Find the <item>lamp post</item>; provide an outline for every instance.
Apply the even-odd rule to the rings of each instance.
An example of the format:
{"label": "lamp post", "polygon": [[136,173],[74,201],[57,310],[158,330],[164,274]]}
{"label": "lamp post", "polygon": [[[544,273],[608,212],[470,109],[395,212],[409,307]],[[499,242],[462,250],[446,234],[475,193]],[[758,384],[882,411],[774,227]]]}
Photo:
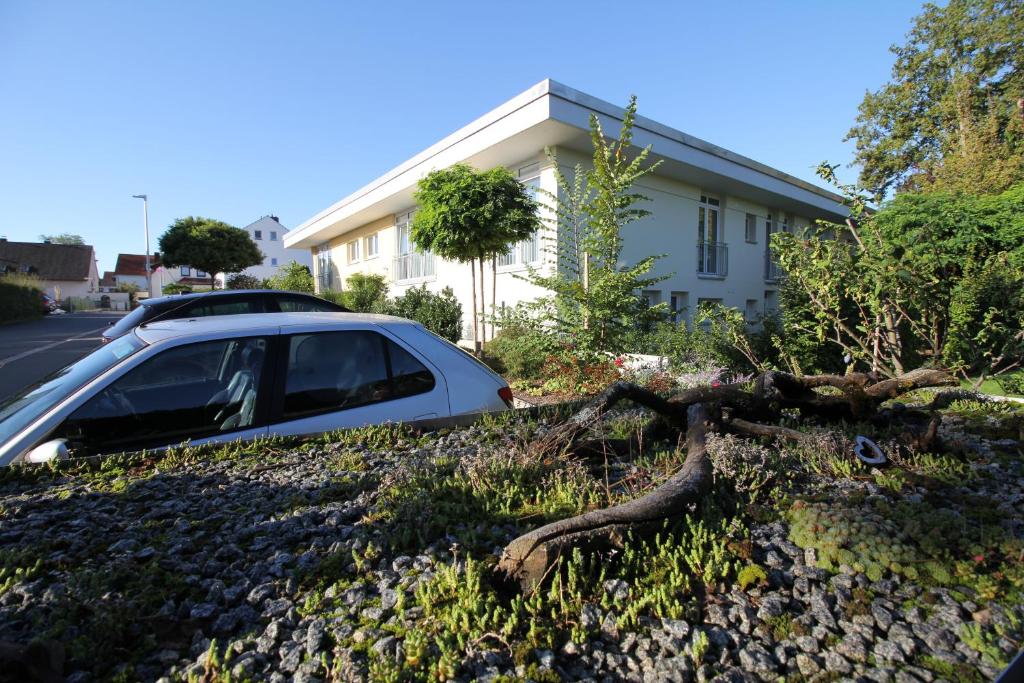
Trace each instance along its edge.
{"label": "lamp post", "polygon": [[145,264],[145,268],[147,283],[147,293],[149,297],[153,297],[152,286],[151,268],[148,223],[148,196],[145,194],[133,195],[133,198],[138,198],[143,200],[144,216],[144,226],[146,250]]}

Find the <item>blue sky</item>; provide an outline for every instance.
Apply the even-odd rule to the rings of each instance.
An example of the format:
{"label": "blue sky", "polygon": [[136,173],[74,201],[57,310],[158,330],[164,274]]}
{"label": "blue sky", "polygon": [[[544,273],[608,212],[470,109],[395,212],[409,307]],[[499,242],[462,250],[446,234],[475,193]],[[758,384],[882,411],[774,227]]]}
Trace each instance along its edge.
{"label": "blue sky", "polygon": [[144,249],[138,193],[150,194],[151,243],[177,216],[206,215],[241,226],[272,212],[290,228],[447,134],[547,76],[619,105],[635,92],[641,114],[811,181],[818,161],[849,164],[853,146],[842,141],[864,92],[887,81],[892,62],[887,46],[902,40],[921,4],[890,0],[845,3],[813,1],[771,2],[402,2],[47,2],[43,0],[0,0],[0,235],[29,242],[42,233],[77,232],[96,247],[101,269],[112,269],[118,251],[141,253]]}

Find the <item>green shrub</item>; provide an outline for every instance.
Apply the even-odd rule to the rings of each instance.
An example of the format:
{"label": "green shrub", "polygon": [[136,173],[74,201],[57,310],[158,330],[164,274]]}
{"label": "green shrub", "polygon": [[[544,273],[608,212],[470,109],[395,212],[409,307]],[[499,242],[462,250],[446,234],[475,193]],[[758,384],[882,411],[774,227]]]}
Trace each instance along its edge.
{"label": "green shrub", "polygon": [[277,273],[267,280],[269,287],[273,289],[312,293],[314,289],[314,280],[309,267],[293,260],[279,268]]}
{"label": "green shrub", "polygon": [[340,303],[353,311],[360,312],[381,312],[385,306],[388,290],[388,286],[384,275],[369,273],[354,273],[346,279],[346,288],[340,295]]}
{"label": "green shrub", "polygon": [[171,283],[162,287],[162,292],[164,295],[187,294],[193,291],[191,286],[176,283]]}
{"label": "green shrub", "polygon": [[495,322],[500,331],[494,338],[486,343],[484,347],[485,359],[500,373],[510,378],[519,379],[535,379],[541,376],[547,358],[557,350],[556,340],[553,332],[544,328],[542,323],[523,307],[502,311],[496,318]]}
{"label": "green shrub", "polygon": [[11,275],[0,278],[0,322],[5,322],[36,317],[42,315],[42,306],[41,299],[42,289],[35,278],[17,275]]}
{"label": "green shrub", "polygon": [[1008,394],[1024,395],[1024,372],[1017,372],[999,376],[996,380],[1001,389]]}
{"label": "green shrub", "polygon": [[226,281],[226,289],[259,289],[263,287],[264,281],[246,273],[236,273],[228,277]]}
{"label": "green shrub", "polygon": [[439,293],[429,291],[425,285],[409,289],[405,294],[385,303],[381,312],[417,321],[430,331],[455,343],[462,337],[462,308],[451,287],[446,287]]}

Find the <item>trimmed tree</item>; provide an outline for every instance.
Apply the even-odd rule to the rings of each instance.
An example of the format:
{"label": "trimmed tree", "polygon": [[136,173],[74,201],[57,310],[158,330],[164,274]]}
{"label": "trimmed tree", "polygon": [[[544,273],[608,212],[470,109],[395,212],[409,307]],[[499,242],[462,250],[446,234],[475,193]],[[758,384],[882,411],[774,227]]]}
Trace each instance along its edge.
{"label": "trimmed tree", "polygon": [[[430,173],[420,181],[415,197],[419,207],[411,226],[411,237],[417,248],[428,250],[443,258],[470,264],[472,277],[473,339],[478,353],[485,333],[481,328],[481,313],[485,312],[484,262],[505,252],[509,246],[530,236],[540,227],[535,201],[509,170],[499,167],[485,171],[477,171],[465,164],[458,164],[448,168]],[[480,306],[478,310],[476,272],[478,266],[480,274]]]}
{"label": "trimmed tree", "polygon": [[312,274],[308,266],[293,260],[283,266],[272,276],[267,281],[268,287],[274,289],[312,293],[314,289],[314,282]]}
{"label": "trimmed tree", "polygon": [[215,274],[219,272],[235,272],[263,263],[263,255],[246,231],[210,218],[188,216],[175,221],[159,239],[162,264],[167,267],[190,266],[210,273],[211,289],[216,289]]}

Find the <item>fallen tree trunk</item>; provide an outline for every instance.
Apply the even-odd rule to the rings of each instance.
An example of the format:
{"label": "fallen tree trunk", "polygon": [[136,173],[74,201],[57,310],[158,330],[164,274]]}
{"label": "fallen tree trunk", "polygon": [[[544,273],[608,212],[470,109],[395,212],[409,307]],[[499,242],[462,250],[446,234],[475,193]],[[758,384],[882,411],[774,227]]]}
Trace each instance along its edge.
{"label": "fallen tree trunk", "polygon": [[[628,530],[641,534],[659,527],[666,520],[679,518],[709,490],[711,483],[711,464],[704,447],[707,430],[714,424],[748,436],[778,438],[799,443],[809,437],[800,431],[765,422],[776,422],[782,409],[797,409],[801,415],[832,421],[851,419],[869,421],[894,419],[891,415],[879,414],[878,407],[887,400],[919,388],[955,384],[955,378],[942,370],[920,369],[889,380],[867,373],[800,377],[772,370],[759,375],[751,392],[738,384],[698,387],[667,398],[633,384],[619,381],[610,386],[587,405],[530,445],[530,453],[539,459],[565,456],[606,457],[610,452],[622,456],[637,452],[642,436],[628,440],[584,440],[588,434],[618,402],[627,399],[653,410],[659,417],[644,428],[643,433],[681,434],[685,429],[687,456],[680,470],[656,489],[640,498],[551,523],[516,538],[505,548],[496,572],[530,590],[544,579],[564,552],[575,546],[596,547],[619,544]],[[928,448],[937,442],[938,417],[934,414],[922,424],[908,424],[905,439],[909,447]],[[826,386],[840,390],[840,395],[826,395],[814,390]]]}
{"label": "fallen tree trunk", "polygon": [[593,547],[620,544],[627,530],[645,526],[658,526],[666,520],[679,518],[707,492],[711,484],[711,464],[706,454],[705,441],[709,413],[702,403],[689,407],[687,418],[687,456],[680,470],[655,490],[641,497],[616,506],[596,510],[548,524],[517,538],[506,547],[496,570],[528,590],[540,583],[565,550],[578,545]]}

